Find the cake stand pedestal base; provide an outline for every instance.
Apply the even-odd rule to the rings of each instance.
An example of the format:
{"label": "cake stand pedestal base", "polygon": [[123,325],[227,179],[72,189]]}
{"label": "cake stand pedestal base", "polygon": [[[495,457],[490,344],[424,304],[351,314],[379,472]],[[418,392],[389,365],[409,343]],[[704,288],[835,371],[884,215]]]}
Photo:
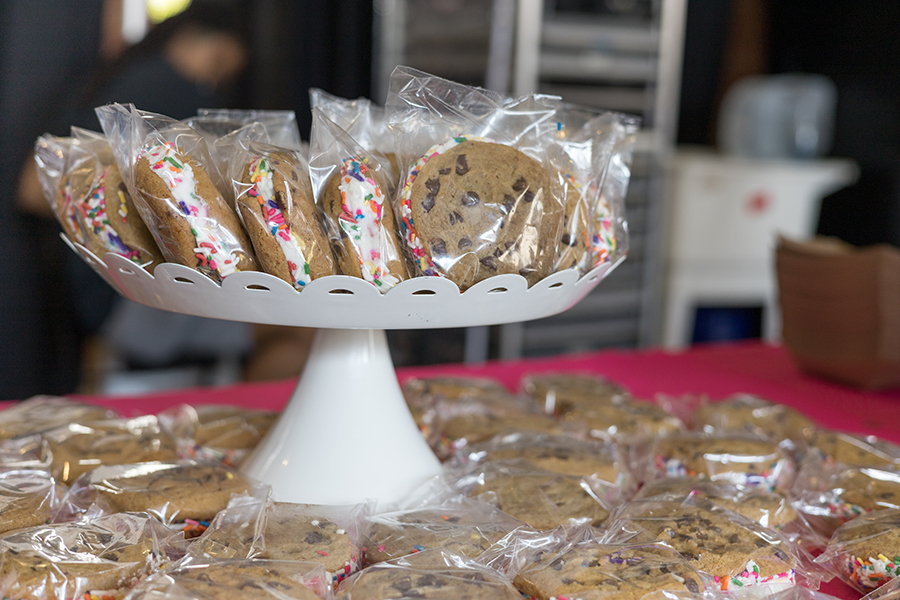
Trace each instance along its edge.
{"label": "cake stand pedestal base", "polygon": [[242,466],[244,473],[272,486],[273,497],[280,501],[320,504],[351,504],[374,498],[382,505],[398,502],[419,486],[440,473],[440,464],[413,421],[402,394],[391,359],[384,331],[379,329],[319,329],[304,371],[290,400],[276,424]]}

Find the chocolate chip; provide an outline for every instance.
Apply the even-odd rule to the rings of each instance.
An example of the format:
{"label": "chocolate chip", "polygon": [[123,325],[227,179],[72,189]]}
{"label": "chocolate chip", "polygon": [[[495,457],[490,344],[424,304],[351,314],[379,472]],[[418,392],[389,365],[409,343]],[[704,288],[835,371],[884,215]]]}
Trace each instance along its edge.
{"label": "chocolate chip", "polygon": [[498,248],[493,252],[493,256],[499,258],[501,257],[502,253],[502,251]]}
{"label": "chocolate chip", "polygon": [[435,195],[439,193],[440,187],[440,180],[436,178],[430,178],[425,183],[425,187],[431,192]]}
{"label": "chocolate chip", "polygon": [[566,246],[574,246],[576,242],[574,241],[573,241],[572,237],[569,233],[565,233],[561,238],[561,243]]}
{"label": "chocolate chip", "polygon": [[276,191],[274,200],[279,209],[283,211],[287,209],[286,205],[284,201],[284,194],[280,191]]}
{"label": "chocolate chip", "polygon": [[696,581],[689,578],[685,578],[684,583],[689,592],[695,593],[699,593],[699,587]]}
{"label": "chocolate chip", "polygon": [[404,592],[412,588],[412,583],[411,578],[407,576],[391,584],[391,586],[399,591]]}
{"label": "chocolate chip", "polygon": [[733,534],[729,537],[729,542],[734,543],[740,543],[740,537],[737,533]]}
{"label": "chocolate chip", "polygon": [[449,168],[440,169],[439,172],[440,175],[446,175],[450,174],[452,169],[448,167]]}
{"label": "chocolate chip", "polygon": [[451,523],[457,523],[460,521],[460,517],[456,516],[454,516],[447,519],[447,521]]}
{"label": "chocolate chip", "polygon": [[291,172],[291,177],[294,182],[298,182],[298,175],[296,171],[292,169]]}
{"label": "chocolate chip", "polygon": [[517,242],[515,241],[506,241],[504,245],[504,250],[509,252],[510,248],[511,248],[515,246]]}
{"label": "chocolate chip", "polygon": [[558,559],[554,561],[550,564],[551,568],[556,571],[561,571],[563,566],[564,566],[564,560],[562,559]]}
{"label": "chocolate chip", "polygon": [[458,248],[459,250],[463,250],[472,246],[472,241],[467,237],[463,237],[459,240],[458,244]]}
{"label": "chocolate chip", "polygon": [[461,202],[464,206],[471,207],[476,205],[479,203],[480,199],[479,195],[473,191],[468,191],[461,197]]}
{"label": "chocolate chip", "polygon": [[767,541],[761,538],[757,538],[754,543],[756,547],[761,548],[765,547],[769,545]]}
{"label": "chocolate chip", "polygon": [[530,203],[534,200],[535,194],[532,190],[527,190],[524,195],[523,198],[526,203]]}
{"label": "chocolate chip", "polygon": [[521,192],[525,190],[528,186],[527,181],[522,175],[517,180],[512,186],[512,189],[517,192]]}
{"label": "chocolate chip", "polygon": [[416,583],[417,587],[429,587],[438,588],[443,587],[444,583],[436,576],[432,574],[427,574],[419,577]]}
{"label": "chocolate chip", "polygon": [[506,194],[504,197],[503,204],[502,204],[506,214],[508,214],[513,208],[515,206],[516,200],[512,195]]}
{"label": "chocolate chip", "polygon": [[459,213],[455,211],[450,211],[449,217],[450,225],[454,225],[458,223],[463,223],[463,218]]}
{"label": "chocolate chip", "polygon": [[327,539],[321,533],[316,531],[312,531],[307,534],[304,539],[305,543],[310,544],[317,544],[321,543]]}
{"label": "chocolate chip", "polygon": [[446,242],[440,238],[436,238],[432,244],[431,251],[433,256],[439,257],[442,256],[446,256],[447,252],[446,247]]}
{"label": "chocolate chip", "polygon": [[708,540],[708,535],[702,532],[701,532],[697,534],[698,539],[703,540]]}
{"label": "chocolate chip", "polygon": [[493,256],[488,256],[480,260],[480,263],[486,267],[492,270],[497,270],[497,267],[495,259]]}
{"label": "chocolate chip", "polygon": [[661,565],[659,568],[662,573],[669,573],[669,570],[667,566],[665,565]]}
{"label": "chocolate chip", "polygon": [[466,158],[466,154],[462,154],[457,157],[456,166],[456,174],[460,176],[464,175],[468,172],[469,168],[467,164]]}
{"label": "chocolate chip", "polygon": [[573,583],[573,580],[569,578],[565,577],[564,576],[561,580],[562,584],[567,585]]}
{"label": "chocolate chip", "polygon": [[428,193],[421,204],[426,213],[429,213],[432,208],[434,207],[435,203],[435,197],[433,193]]}

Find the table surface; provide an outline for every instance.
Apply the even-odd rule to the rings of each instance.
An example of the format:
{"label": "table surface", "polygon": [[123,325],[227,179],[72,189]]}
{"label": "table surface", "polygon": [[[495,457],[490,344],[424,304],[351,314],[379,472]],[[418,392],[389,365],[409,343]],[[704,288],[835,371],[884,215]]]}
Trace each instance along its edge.
{"label": "table surface", "polygon": [[[685,352],[673,353],[659,350],[641,351],[605,351],[558,357],[505,362],[491,362],[475,366],[457,364],[397,369],[398,379],[402,382],[409,378],[437,375],[464,375],[493,377],[515,392],[522,376],[529,373],[564,371],[600,374],[624,385],[637,397],[651,399],[661,394],[677,397],[685,395],[705,395],[714,400],[736,393],[750,393],[796,408],[824,427],[874,435],[900,444],[900,389],[880,391],[862,391],[810,377],[799,370],[783,347],[753,342],[697,346]],[[282,410],[294,390],[296,379],[281,381],[175,391],[138,397],[80,397],[87,401],[113,407],[126,416],[154,413],[181,403],[202,404],[233,404],[273,410]],[[836,579],[822,585],[820,591],[845,599],[859,599],[859,593]]]}

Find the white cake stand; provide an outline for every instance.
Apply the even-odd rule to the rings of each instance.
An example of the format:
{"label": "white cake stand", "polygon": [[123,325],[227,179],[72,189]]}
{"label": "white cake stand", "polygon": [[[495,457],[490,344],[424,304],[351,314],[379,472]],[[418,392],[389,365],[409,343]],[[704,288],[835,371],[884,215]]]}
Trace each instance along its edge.
{"label": "white cake stand", "polygon": [[393,368],[384,330],[463,327],[510,323],[546,317],[569,309],[593,289],[618,263],[604,263],[580,278],[574,269],[555,273],[529,288],[520,275],[500,275],[481,282],[461,294],[455,283],[440,277],[418,277],[401,283],[383,295],[368,282],[350,276],[332,276],[314,280],[299,293],[279,278],[260,272],[233,273],[220,285],[188,267],[168,262],[157,267],[152,275],[121,256],[109,252],[102,259],[62,235],[65,242],[122,296],[155,308],[206,317],[265,324],[319,328],[302,376],[281,417],[241,468],[246,474],[271,485],[276,500],[323,504],[351,504],[374,498],[383,505],[397,502],[440,471],[440,465],[423,438],[408,411]]}

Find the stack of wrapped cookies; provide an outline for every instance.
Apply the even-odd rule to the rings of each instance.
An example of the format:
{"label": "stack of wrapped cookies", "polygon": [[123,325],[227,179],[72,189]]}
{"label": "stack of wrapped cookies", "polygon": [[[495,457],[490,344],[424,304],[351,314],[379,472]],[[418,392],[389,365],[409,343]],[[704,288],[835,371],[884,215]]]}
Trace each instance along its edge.
{"label": "stack of wrapped cookies", "polygon": [[[664,405],[632,396],[624,387],[595,375],[556,372],[527,375],[515,392],[488,378],[441,377],[405,380],[403,392],[426,440],[443,461],[442,474],[396,505],[308,505],[273,500],[269,488],[238,470],[278,414],[232,406],[176,405],[158,414],[126,418],[108,409],[55,397],[36,397],[0,412],[0,595],[21,599],[220,598],[249,593],[280,598],[364,600],[418,598],[661,598],[696,600],[737,597],[827,600],[825,595],[809,596],[822,582],[837,576],[862,593],[888,597],[900,583],[900,463],[900,447],[881,439],[822,429],[801,413],[755,396],[737,395],[717,401],[669,398]],[[323,462],[323,477],[335,475]]]}

